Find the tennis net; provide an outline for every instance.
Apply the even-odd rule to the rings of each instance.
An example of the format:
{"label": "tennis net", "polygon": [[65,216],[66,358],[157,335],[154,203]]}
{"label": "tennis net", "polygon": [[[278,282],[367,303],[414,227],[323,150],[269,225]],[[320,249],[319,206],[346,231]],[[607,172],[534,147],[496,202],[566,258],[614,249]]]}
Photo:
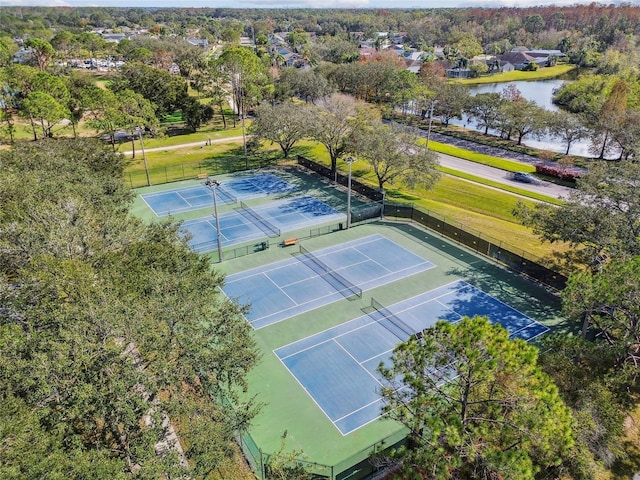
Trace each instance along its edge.
{"label": "tennis net", "polygon": [[246,216],[250,216],[253,221],[259,225],[261,229],[271,237],[276,237],[280,236],[281,232],[279,228],[273,225],[259,215],[253,210],[243,202],[241,200],[240,204],[241,208],[240,212]]}
{"label": "tennis net", "polygon": [[302,262],[321,276],[326,281],[342,294],[349,300],[362,297],[362,289],[353,284],[323,262],[316,256],[311,253],[301,245],[298,247],[303,258]]}
{"label": "tennis net", "polygon": [[223,201],[226,204],[234,204],[238,201],[237,197],[233,195],[226,190],[224,189],[220,186],[218,186],[216,191],[219,196]]}
{"label": "tennis net", "polygon": [[415,333],[413,329],[398,317],[372,297],[371,300],[371,307],[380,314],[381,318],[375,318],[375,320],[401,340],[403,342],[409,339]]}

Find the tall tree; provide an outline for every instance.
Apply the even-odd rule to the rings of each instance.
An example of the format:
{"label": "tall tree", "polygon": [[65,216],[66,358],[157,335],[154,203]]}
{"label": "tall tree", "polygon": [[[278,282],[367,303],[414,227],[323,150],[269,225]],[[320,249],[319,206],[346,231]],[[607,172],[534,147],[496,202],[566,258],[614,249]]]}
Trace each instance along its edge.
{"label": "tall tree", "polygon": [[230,46],[215,60],[214,65],[221,74],[223,74],[230,85],[234,104],[234,108],[240,117],[244,118],[250,108],[260,103],[263,96],[263,89],[268,85],[268,79],[265,68],[253,51],[244,47],[236,46]]}
{"label": "tall tree", "polygon": [[434,116],[438,117],[445,126],[449,125],[450,120],[455,118],[462,119],[462,113],[470,97],[468,90],[465,86],[457,83],[445,83],[436,90],[435,101]]}
{"label": "tall tree", "polygon": [[24,46],[31,49],[32,54],[40,70],[45,71],[48,65],[55,53],[54,49],[49,42],[43,39],[35,37],[32,37],[24,42]]}
{"label": "tall tree", "polygon": [[318,99],[329,95],[333,90],[325,76],[317,70],[303,70],[292,67],[289,67],[282,70],[275,83],[275,93],[276,99],[285,100],[293,96],[298,96],[306,102],[314,103]]}
{"label": "tall tree", "polygon": [[42,134],[42,138],[53,137],[52,128],[64,118],[68,115],[68,109],[49,94],[41,91],[33,91],[23,100],[20,110],[21,114],[30,121],[34,140],[38,140],[38,128]]}
{"label": "tall tree", "polygon": [[564,155],[568,155],[572,144],[577,141],[586,137],[588,133],[588,131],[581,118],[574,114],[561,110],[552,113],[549,130],[554,135],[561,140],[566,143],[567,147]]}
{"label": "tall tree", "polygon": [[515,136],[518,145],[520,145],[525,136],[529,135],[540,136],[545,133],[549,123],[547,110],[539,106],[534,102],[525,100],[523,101],[507,101],[501,104],[499,117],[497,123],[504,136],[510,139]]}
{"label": "tall tree", "polygon": [[291,101],[286,101],[280,104],[272,105],[266,102],[256,108],[256,117],[249,129],[249,132],[260,138],[279,145],[283,153],[285,159],[289,158],[289,154],[294,145],[305,136],[307,131],[305,123],[309,110],[303,105],[298,104]]}
{"label": "tall tree", "polygon": [[597,117],[591,119],[593,124],[590,151],[600,159],[604,158],[606,154],[610,152],[612,145],[613,132],[619,130],[624,121],[626,113],[629,87],[626,81],[618,80],[613,86],[610,93],[607,97],[598,113]]}
{"label": "tall tree", "polygon": [[401,452],[402,468],[412,474],[412,478],[465,478],[484,479],[507,478],[534,479],[537,474],[560,464],[573,442],[570,413],[563,403],[554,384],[537,363],[537,349],[518,339],[510,341],[508,332],[498,325],[491,325],[486,317],[464,318],[456,324],[442,321],[424,331],[420,338],[414,337],[396,347],[389,367],[380,366],[380,370],[388,385],[382,389],[386,415],[401,422],[409,429],[412,447]]}
{"label": "tall tree", "polygon": [[141,95],[154,104],[156,111],[156,115],[160,118],[182,108],[188,101],[187,83],[185,79],[179,76],[172,75],[167,71],[159,70],[150,66],[139,63],[132,62],[126,64],[121,70],[118,76],[111,84],[111,89],[116,93],[126,90],[132,90]]}
{"label": "tall tree", "polygon": [[595,478],[599,463],[609,468],[619,459],[625,457],[624,446],[624,423],[627,407],[630,401],[629,380],[633,378],[623,374],[616,365],[616,352],[606,342],[589,340],[561,333],[545,336],[540,347],[541,351],[541,364],[545,372],[553,378],[565,403],[572,409],[573,429],[576,440],[570,459],[564,466],[571,478],[579,479]]}
{"label": "tall tree", "polygon": [[525,224],[531,226],[541,239],[551,242],[564,241],[569,243],[572,248],[567,252],[570,261],[597,268],[601,257],[623,258],[640,254],[640,164],[627,160],[617,162],[599,162],[592,164],[588,173],[577,180],[577,187],[562,206],[556,208],[537,204],[532,210],[521,206],[515,212]]}
{"label": "tall tree", "polygon": [[141,95],[130,90],[124,90],[117,95],[117,103],[116,110],[121,114],[117,119],[116,126],[124,129],[131,134],[132,157],[135,158],[135,140],[145,134],[146,131],[150,132],[154,132],[158,126],[159,122],[155,114],[154,107],[152,103]]}
{"label": "tall tree", "polygon": [[[217,292],[223,277],[211,269],[206,259],[192,252],[178,233],[179,225],[168,223],[147,226],[129,216],[128,203],[132,195],[123,184],[124,159],[96,141],[52,140],[22,145],[0,155],[0,164],[4,174],[0,180],[0,244],[3,254],[0,264],[0,353],[0,415],[5,441],[9,439],[12,447],[0,449],[0,477],[40,478],[52,475],[67,478],[111,478],[206,477],[224,458],[232,455],[233,428],[244,427],[253,414],[253,406],[237,401],[236,392],[245,387],[244,375],[257,359],[250,328],[236,307]],[[190,463],[169,446],[164,455],[158,455],[175,418],[184,418],[185,451]],[[233,410],[220,400],[223,396],[235,406]],[[29,174],[30,183],[19,180]]]}
{"label": "tall tree", "polygon": [[586,336],[587,328],[594,328],[599,332],[601,340],[605,341],[615,356],[619,369],[627,365],[636,377],[640,372],[640,257],[635,256],[627,260],[614,259],[597,271],[577,271],[571,275],[566,288],[562,293],[564,313],[570,318],[583,321],[583,332]]}
{"label": "tall tree", "polygon": [[620,159],[633,159],[637,161],[640,157],[640,110],[628,108],[623,114],[619,121],[612,126],[611,131],[611,138],[618,146],[620,153]]}
{"label": "tall tree", "polygon": [[464,110],[471,119],[475,121],[478,127],[484,129],[484,134],[487,135],[490,128],[495,128],[500,114],[500,107],[503,101],[499,93],[482,93],[474,96],[469,99]]}
{"label": "tall tree", "polygon": [[331,170],[333,175],[337,175],[337,160],[349,147],[349,142],[354,131],[357,127],[359,110],[363,110],[365,106],[352,97],[341,94],[333,94],[320,100],[313,106],[307,120],[308,136],[325,146],[331,160]]}
{"label": "tall tree", "polygon": [[377,179],[379,188],[383,190],[386,184],[393,182],[399,182],[412,188],[418,186],[428,189],[434,185],[441,176],[436,168],[438,164],[434,153],[418,146],[418,139],[417,135],[405,132],[392,126],[383,124],[379,124],[363,129],[359,129],[354,135],[354,144],[353,149],[357,156],[366,160],[372,167]]}

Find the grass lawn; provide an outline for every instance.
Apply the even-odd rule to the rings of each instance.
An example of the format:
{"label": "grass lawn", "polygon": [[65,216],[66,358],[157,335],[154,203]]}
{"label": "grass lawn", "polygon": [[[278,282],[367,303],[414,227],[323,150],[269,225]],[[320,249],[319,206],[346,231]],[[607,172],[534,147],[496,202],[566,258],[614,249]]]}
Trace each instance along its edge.
{"label": "grass lawn", "polygon": [[[445,175],[432,190],[427,191],[423,189],[409,190],[399,185],[386,186],[388,201],[400,203],[410,203],[436,214],[447,218],[450,223],[457,223],[469,232],[482,232],[483,236],[490,236],[498,243],[510,244],[517,253],[518,249],[528,252],[538,257],[545,258],[565,249],[563,245],[542,244],[529,228],[523,226],[513,215],[513,211],[519,201],[530,206],[534,205],[534,199],[529,200],[516,194],[524,193],[514,186],[514,193],[508,193],[502,184],[496,184],[501,190],[470,182],[466,179]],[[329,166],[329,158],[324,146],[302,141],[296,148],[294,153],[306,156]],[[354,178],[377,187],[376,177],[364,160],[353,164],[352,173]],[[338,169],[342,174],[347,175],[347,165],[338,161]],[[530,192],[525,192],[530,199]]]}
{"label": "grass lawn", "polygon": [[523,71],[515,70],[511,72],[500,73],[492,75],[482,76],[478,78],[462,79],[451,80],[466,85],[475,85],[492,83],[516,81],[527,80],[531,81],[555,78],[578,68],[574,65],[568,65],[564,64],[551,67],[540,68],[536,71]]}

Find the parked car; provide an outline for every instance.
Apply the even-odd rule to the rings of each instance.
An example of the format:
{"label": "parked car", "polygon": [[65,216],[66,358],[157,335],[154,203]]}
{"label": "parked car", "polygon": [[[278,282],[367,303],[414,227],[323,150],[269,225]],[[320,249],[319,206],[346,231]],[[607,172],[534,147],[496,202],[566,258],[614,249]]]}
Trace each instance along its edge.
{"label": "parked car", "polygon": [[[127,132],[123,131],[117,131],[113,133],[113,141],[116,143],[120,143],[132,140],[132,135]],[[100,136],[100,140],[107,142],[112,142],[112,135],[108,133]]]}

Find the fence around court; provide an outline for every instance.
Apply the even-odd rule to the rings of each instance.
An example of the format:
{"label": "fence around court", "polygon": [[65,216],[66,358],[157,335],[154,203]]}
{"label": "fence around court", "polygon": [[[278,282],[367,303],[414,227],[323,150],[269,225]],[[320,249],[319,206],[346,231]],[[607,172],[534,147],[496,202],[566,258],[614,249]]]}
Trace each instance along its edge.
{"label": "fence around court", "polygon": [[407,220],[417,223],[448,238],[498,262],[519,273],[523,274],[556,290],[562,290],[566,285],[567,277],[543,265],[540,257],[479,232],[470,232],[464,228],[462,224],[455,224],[441,216],[420,210],[411,205],[385,204],[384,209],[384,217],[388,219]]}
{"label": "fence around court", "polygon": [[[248,245],[244,245],[233,248],[223,248],[223,258],[226,260],[237,258],[260,252],[268,249],[272,246],[278,245],[280,242],[279,238],[271,237],[271,240],[265,239],[256,243]],[[351,225],[355,226],[379,220],[382,215],[382,205],[378,204],[372,205],[365,205],[352,209],[352,220]],[[346,224],[342,222],[311,228],[307,236],[297,236],[299,240],[321,236],[345,229]],[[206,252],[212,261],[219,261],[217,250],[213,249]]]}
{"label": "fence around court", "polygon": [[[208,165],[201,162],[197,163],[185,163],[160,167],[155,167],[149,170],[149,175],[150,185],[156,185],[174,182],[178,181],[196,179],[198,175],[205,174],[213,175],[229,173],[245,170],[244,166],[233,164],[227,164],[218,163],[214,165]],[[146,173],[143,169],[125,172],[125,181],[130,188],[136,188],[148,186]]]}
{"label": "fence around court", "polygon": [[[356,453],[334,465],[329,465],[298,459],[292,461],[293,464],[303,467],[305,471],[320,479],[335,480],[362,479],[375,473],[395,465],[388,455],[392,449],[400,447],[406,442],[407,431],[401,429]],[[248,432],[236,432],[236,440],[240,446],[256,477],[260,480],[268,479],[269,465],[274,454],[269,454],[262,451]]]}
{"label": "fence around court", "polygon": [[[352,179],[352,188],[359,193],[375,202],[383,202],[383,216],[388,219],[407,220],[417,223],[481,254],[491,258],[515,271],[523,274],[556,290],[564,289],[567,280],[566,276],[544,265],[540,257],[502,241],[480,232],[470,232],[460,223],[455,223],[444,217],[431,212],[420,210],[411,205],[384,203],[384,196],[382,192]],[[298,155],[297,160],[299,164],[329,179],[334,180],[331,170],[327,167],[304,157]],[[338,174],[336,181],[342,185],[348,185],[348,177]]]}
{"label": "fence around court", "polygon": [[[313,161],[305,157],[298,155],[297,160],[298,164],[307,168],[333,181],[334,179],[339,185],[348,186],[348,177],[338,173],[334,176],[329,168],[323,165]],[[375,202],[379,202],[383,200],[384,194],[379,190],[351,178],[351,189]]]}

